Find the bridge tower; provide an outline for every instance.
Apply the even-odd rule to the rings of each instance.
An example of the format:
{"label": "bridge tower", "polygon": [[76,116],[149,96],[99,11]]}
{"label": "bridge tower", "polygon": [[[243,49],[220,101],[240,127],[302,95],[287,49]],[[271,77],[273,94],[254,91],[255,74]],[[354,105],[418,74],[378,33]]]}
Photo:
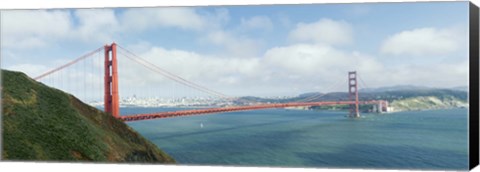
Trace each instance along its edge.
{"label": "bridge tower", "polygon": [[352,117],[356,118],[360,117],[359,109],[358,92],[357,79],[357,75],[356,71],[350,71],[352,72],[348,72],[348,81],[349,97],[349,101],[355,101],[355,104],[350,104],[350,112],[349,116]]}
{"label": "bridge tower", "polygon": [[104,66],[105,71],[104,80],[104,103],[105,113],[109,113],[115,117],[119,117],[119,102],[118,83],[118,79],[117,56],[117,52],[116,54],[117,46],[114,42],[110,45],[105,45],[104,48],[105,61]]}

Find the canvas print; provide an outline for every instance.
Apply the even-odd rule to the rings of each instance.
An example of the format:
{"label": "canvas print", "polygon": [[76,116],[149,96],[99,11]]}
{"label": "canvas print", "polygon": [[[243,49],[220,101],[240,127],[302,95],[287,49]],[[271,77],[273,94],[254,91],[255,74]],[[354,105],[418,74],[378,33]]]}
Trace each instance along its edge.
{"label": "canvas print", "polygon": [[1,10],[1,25],[2,161],[14,161],[108,163],[277,167],[389,169],[451,170],[467,170],[469,157],[468,149],[469,27],[469,2],[429,2],[425,3],[374,3],[169,7],[11,10]]}

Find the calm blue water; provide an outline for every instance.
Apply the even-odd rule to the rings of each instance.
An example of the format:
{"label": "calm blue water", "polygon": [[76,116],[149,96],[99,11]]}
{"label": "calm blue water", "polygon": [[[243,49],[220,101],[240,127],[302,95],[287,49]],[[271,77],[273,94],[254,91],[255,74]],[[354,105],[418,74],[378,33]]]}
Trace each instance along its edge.
{"label": "calm blue water", "polygon": [[[262,166],[301,167],[354,168],[437,169],[466,170],[468,166],[468,148],[467,109],[459,109],[403,112],[384,114],[363,114],[362,119],[350,119],[343,116],[348,112],[336,111],[310,111],[275,109],[249,111],[197,116],[130,122],[128,124],[173,157],[180,164],[203,165]],[[122,114],[126,114],[173,110],[172,108],[121,108]]]}

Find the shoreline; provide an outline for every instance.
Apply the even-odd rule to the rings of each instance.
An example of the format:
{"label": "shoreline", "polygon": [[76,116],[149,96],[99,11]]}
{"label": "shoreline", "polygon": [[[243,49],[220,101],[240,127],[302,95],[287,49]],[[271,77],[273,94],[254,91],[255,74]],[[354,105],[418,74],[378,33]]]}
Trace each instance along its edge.
{"label": "shoreline", "polygon": [[[463,106],[459,107],[452,107],[434,108],[414,109],[399,109],[395,108],[395,110],[384,112],[379,113],[377,112],[360,112],[363,113],[373,113],[384,114],[402,112],[409,112],[422,111],[439,110],[460,109],[467,109],[470,107],[466,106],[467,107]],[[215,108],[219,106],[120,106],[120,108],[169,108],[190,109],[194,109]],[[271,108],[274,109],[280,109],[298,111],[348,111],[348,109],[313,109],[302,107],[300,108]]]}

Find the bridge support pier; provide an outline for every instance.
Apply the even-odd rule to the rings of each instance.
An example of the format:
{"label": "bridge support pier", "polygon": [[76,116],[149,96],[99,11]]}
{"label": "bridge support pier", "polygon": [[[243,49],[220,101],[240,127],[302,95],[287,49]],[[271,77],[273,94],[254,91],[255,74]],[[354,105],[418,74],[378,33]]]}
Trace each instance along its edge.
{"label": "bridge support pier", "polygon": [[357,75],[356,71],[350,71],[352,72],[348,72],[348,81],[349,99],[351,101],[355,101],[355,104],[351,104],[350,107],[350,112],[349,117],[356,118],[360,117],[359,108],[358,92],[357,87],[358,89],[357,82]]}
{"label": "bridge support pier", "polygon": [[379,101],[373,105],[373,112],[380,113],[388,112],[389,110],[388,105],[388,101],[384,100],[381,100]]}
{"label": "bridge support pier", "polygon": [[105,45],[104,48],[105,61],[104,66],[105,71],[104,80],[104,103],[105,113],[109,113],[115,117],[119,118],[119,104],[118,81],[118,75],[117,60],[117,56],[116,51],[117,47],[115,43],[110,44],[112,45]]}
{"label": "bridge support pier", "polygon": [[387,112],[388,112],[388,108],[389,104],[388,106],[388,101],[384,100],[385,101],[381,101],[380,105],[381,103],[381,106],[380,113]]}

